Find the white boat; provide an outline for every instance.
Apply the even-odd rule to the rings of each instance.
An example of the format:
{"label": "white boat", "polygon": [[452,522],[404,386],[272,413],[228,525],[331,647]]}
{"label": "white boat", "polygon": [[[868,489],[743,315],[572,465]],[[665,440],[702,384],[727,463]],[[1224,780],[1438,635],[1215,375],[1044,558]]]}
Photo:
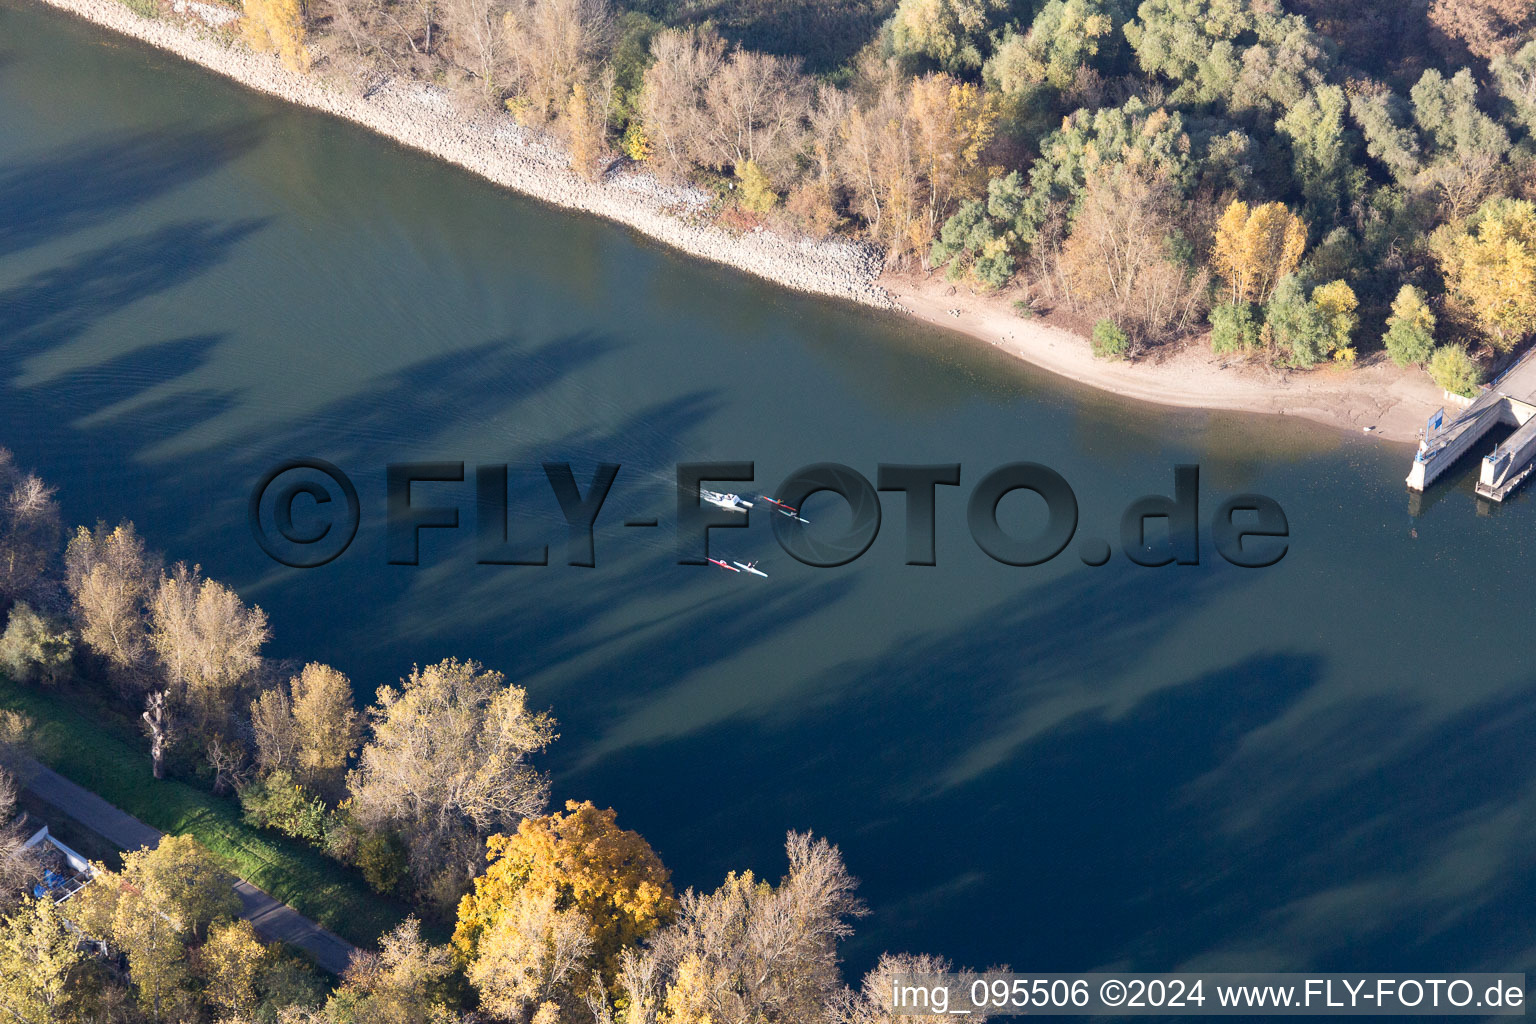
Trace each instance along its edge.
{"label": "white boat", "polygon": [[729,511],[739,512],[744,514],[752,507],[752,503],[735,494],[718,492],[707,489],[700,489],[700,495],[701,499]]}
{"label": "white boat", "polygon": [[766,578],[768,574],[756,568],[757,562],[755,561],[745,563],[737,561],[733,561],[733,565],[737,567],[740,571],[744,571],[750,573]]}

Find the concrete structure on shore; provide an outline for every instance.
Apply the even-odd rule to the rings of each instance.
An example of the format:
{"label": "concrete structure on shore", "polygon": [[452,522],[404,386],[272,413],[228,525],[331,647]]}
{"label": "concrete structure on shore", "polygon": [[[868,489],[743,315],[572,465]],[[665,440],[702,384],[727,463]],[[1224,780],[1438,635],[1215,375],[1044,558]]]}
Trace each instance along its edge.
{"label": "concrete structure on shore", "polygon": [[1426,429],[1407,480],[1408,488],[1421,492],[1498,424],[1513,426],[1516,430],[1482,460],[1476,491],[1479,496],[1500,502],[1536,469],[1536,350],[1529,352],[1492,382],[1454,419],[1435,430]]}

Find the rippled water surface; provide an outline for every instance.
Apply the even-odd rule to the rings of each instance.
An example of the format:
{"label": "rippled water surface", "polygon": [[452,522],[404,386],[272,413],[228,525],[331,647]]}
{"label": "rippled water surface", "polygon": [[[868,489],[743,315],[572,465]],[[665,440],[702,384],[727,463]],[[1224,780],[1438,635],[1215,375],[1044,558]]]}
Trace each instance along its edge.
{"label": "rippled water surface", "polygon": [[[732,867],[778,875],[784,830],[810,828],[839,842],[874,911],[847,952],[856,971],[889,948],[1030,970],[1206,965],[1389,970],[1531,966],[1536,797],[1530,645],[1533,495],[1479,511],[1466,465],[1415,508],[1403,487],[1409,451],[1289,421],[1154,410],[1065,386],[963,340],[849,306],[801,297],[669,253],[616,227],[528,202],[343,124],[248,93],[182,62],[14,0],[0,0],[0,440],[55,483],[72,522],[132,517],[153,544],[233,583],[272,617],[274,656],[330,661],[351,675],[363,698],[418,663],[458,654],[504,670],[560,718],[562,737],[546,757],[557,795],[611,804],[655,845],[682,885],[713,886]],[[675,564],[673,465],[716,458],[754,460],[763,490],[806,462],[841,461],[873,478],[879,462],[962,462],[962,487],[939,489],[937,568],[904,566],[902,500],[887,494],[882,534],[867,555],[843,569],[808,569],[779,552],[765,516],[714,541],[729,558],[761,558],[768,580]],[[1289,513],[1294,543],[1278,567],[1243,571],[1210,559],[1198,567],[1083,566],[1074,547],[1042,568],[1009,568],[980,554],[964,529],[966,495],[990,468],[1021,459],[1048,464],[1070,480],[1082,509],[1080,537],[1116,537],[1119,510],[1140,494],[1171,491],[1174,464],[1201,465],[1203,514],[1241,490],[1272,495]],[[475,565],[472,484],[418,486],[418,500],[459,503],[465,529],[424,534],[420,567],[387,565],[382,521],[385,464],[425,458],[511,465],[514,539],[551,543],[554,566]],[[356,543],[332,565],[303,572],[273,565],[254,544],[244,510],[252,484],[272,464],[297,455],[329,459],[356,480],[365,514]],[[623,464],[598,527],[596,569],[563,566],[563,521],[538,464],[570,460],[583,487],[597,461]],[[806,512],[824,530],[847,515],[824,494]],[[1040,512],[1016,494],[1000,510],[1025,526]],[[654,531],[619,523],[660,516]]]}

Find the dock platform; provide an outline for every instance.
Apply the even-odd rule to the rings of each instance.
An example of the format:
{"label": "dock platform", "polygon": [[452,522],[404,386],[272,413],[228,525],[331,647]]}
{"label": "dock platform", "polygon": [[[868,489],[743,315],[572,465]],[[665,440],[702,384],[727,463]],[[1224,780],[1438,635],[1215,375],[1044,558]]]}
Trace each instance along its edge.
{"label": "dock platform", "polygon": [[1495,378],[1456,418],[1436,429],[1426,428],[1406,483],[1411,490],[1422,491],[1484,437],[1493,427],[1503,424],[1517,429],[1482,460],[1476,491],[1479,496],[1500,502],[1522,484],[1536,466],[1536,348]]}

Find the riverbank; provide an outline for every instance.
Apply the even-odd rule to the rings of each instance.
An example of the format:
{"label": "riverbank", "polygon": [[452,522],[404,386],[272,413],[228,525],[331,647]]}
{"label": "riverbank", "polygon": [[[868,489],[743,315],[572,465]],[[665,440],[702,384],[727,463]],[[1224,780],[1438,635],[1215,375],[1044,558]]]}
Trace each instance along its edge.
{"label": "riverbank", "polygon": [[364,90],[286,68],[274,55],[251,52],[240,40],[201,21],[213,5],[183,2],[176,6],[187,13],[180,20],[143,18],[116,0],[42,0],[48,4],[181,57],[269,95],[346,119],[413,149],[428,153],[495,183],[560,207],[594,214],[625,225],[680,251],[767,279],[789,288],[891,310],[892,300],[876,283],[882,262],[881,253],[866,244],[844,239],[792,238],[761,230],[735,234],[692,217],[710,205],[710,196],[697,188],[664,184],[648,173],[627,169],[594,183],[570,171],[567,155],[543,134],[521,127],[509,115],[488,111],[467,116],[438,86],[386,77]]}
{"label": "riverbank", "polygon": [[614,220],[689,255],[719,263],[796,290],[910,314],[936,326],[965,333],[1050,372],[1123,397],[1163,405],[1294,416],[1388,441],[1413,443],[1425,416],[1444,401],[1440,391],[1420,371],[1401,371],[1381,357],[1348,372],[1327,367],[1302,374],[1216,356],[1193,342],[1132,364],[1095,360],[1084,338],[1053,326],[1018,318],[1004,301],[953,287],[939,275],[923,277],[883,272],[880,252],[852,240],[797,238],[760,230],[736,234],[700,220],[711,198],[699,188],[665,184],[646,172],[628,169],[594,183],[570,171],[566,154],[545,135],[519,126],[510,116],[489,111],[467,116],[439,88],[419,82],[384,78],[365,91],[287,69],[275,56],[252,52],[220,26],[225,8],[182,0],[183,20],[143,18],[116,0],[42,0],[52,6],[177,55],[259,91],[349,120],[395,141],[447,161],[495,183],[552,204]]}
{"label": "riverbank", "polygon": [[1289,371],[1252,361],[1218,356],[1193,338],[1132,363],[1095,359],[1085,338],[1039,321],[1022,319],[1003,299],[970,294],[967,288],[950,284],[939,275],[884,275],[879,282],[912,315],[943,328],[963,332],[1059,376],[1127,398],[1170,406],[1298,417],[1389,442],[1415,443],[1427,416],[1447,401],[1441,391],[1423,371],[1399,369],[1379,351],[1351,370],[1326,365],[1310,371]]}

